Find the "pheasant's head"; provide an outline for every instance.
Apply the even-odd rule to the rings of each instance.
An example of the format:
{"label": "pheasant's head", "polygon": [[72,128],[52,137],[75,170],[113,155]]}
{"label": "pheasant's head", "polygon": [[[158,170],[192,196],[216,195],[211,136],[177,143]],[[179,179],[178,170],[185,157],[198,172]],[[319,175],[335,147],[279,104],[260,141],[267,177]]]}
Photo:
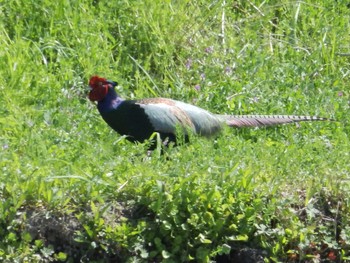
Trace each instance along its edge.
{"label": "pheasant's head", "polygon": [[108,92],[110,88],[112,89],[117,85],[115,82],[107,80],[107,79],[99,77],[100,76],[93,76],[90,78],[89,85],[90,91],[88,96],[91,101],[100,101],[104,99]]}

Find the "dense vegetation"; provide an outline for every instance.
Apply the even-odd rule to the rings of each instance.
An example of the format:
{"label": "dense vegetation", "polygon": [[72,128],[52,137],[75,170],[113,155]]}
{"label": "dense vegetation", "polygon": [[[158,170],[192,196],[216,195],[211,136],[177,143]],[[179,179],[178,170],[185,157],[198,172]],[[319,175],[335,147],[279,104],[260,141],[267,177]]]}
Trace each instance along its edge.
{"label": "dense vegetation", "polygon": [[[188,261],[207,262],[211,260],[222,262],[264,262],[344,262],[350,259],[350,186],[349,137],[350,9],[346,1],[180,1],[80,0],[76,1],[15,0],[0,2],[0,262],[184,262]],[[119,82],[118,92],[125,98],[137,98],[161,96],[182,100],[219,113],[316,115],[333,118],[338,122],[305,123],[266,129],[226,129],[217,139],[192,138],[192,144],[146,154],[147,145],[130,143],[110,129],[102,120],[93,104],[86,99],[88,78],[94,73]]]}

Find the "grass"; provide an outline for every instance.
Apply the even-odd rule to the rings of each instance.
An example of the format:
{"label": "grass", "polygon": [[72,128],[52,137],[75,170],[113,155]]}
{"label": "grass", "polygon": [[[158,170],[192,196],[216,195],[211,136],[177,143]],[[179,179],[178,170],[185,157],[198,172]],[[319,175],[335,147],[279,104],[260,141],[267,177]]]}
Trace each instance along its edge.
{"label": "grass", "polygon": [[[264,262],[345,262],[350,259],[349,132],[349,7],[341,1],[234,1],[103,1],[18,1],[4,1],[0,6],[0,168],[0,259],[4,262],[186,262],[192,260],[196,262],[245,262],[240,255],[247,249],[252,260]],[[118,93],[127,98],[137,98],[161,96],[182,100],[219,113],[318,115],[333,118],[339,121],[285,126],[267,129],[224,130],[217,139],[193,138],[191,144],[169,149],[162,156],[156,151],[147,157],[146,145],[130,143],[109,128],[86,97],[88,79],[94,73],[119,82]]]}

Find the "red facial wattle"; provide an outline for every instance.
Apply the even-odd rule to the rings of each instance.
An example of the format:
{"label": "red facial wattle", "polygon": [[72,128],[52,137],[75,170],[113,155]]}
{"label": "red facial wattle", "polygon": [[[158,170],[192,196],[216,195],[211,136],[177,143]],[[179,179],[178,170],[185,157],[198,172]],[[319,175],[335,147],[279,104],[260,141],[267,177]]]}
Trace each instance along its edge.
{"label": "red facial wattle", "polygon": [[88,96],[91,101],[100,101],[104,99],[108,92],[109,85],[106,79],[98,76],[94,76],[92,77],[91,77],[89,82],[89,86],[91,89]]}

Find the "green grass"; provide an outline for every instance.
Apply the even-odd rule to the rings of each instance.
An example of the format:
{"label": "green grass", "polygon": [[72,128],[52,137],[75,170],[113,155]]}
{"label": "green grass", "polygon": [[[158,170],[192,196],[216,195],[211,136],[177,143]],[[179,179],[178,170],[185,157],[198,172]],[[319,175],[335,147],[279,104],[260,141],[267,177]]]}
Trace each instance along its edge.
{"label": "green grass", "polygon": [[[349,7],[342,1],[252,1],[87,1],[17,1],[0,2],[0,262],[50,262],[54,261],[81,262],[202,262],[230,260],[237,263],[237,253],[248,248],[263,254],[265,262],[345,262],[350,259],[350,187],[349,136],[350,132],[349,51]],[[130,143],[110,129],[103,121],[94,105],[86,99],[88,78],[95,73],[119,82],[118,93],[127,99],[161,96],[185,101],[218,113],[316,115],[335,118],[337,122],[308,123],[265,129],[224,130],[217,139],[193,138],[191,144],[165,150],[164,156],[155,151],[147,157],[146,145]]]}

